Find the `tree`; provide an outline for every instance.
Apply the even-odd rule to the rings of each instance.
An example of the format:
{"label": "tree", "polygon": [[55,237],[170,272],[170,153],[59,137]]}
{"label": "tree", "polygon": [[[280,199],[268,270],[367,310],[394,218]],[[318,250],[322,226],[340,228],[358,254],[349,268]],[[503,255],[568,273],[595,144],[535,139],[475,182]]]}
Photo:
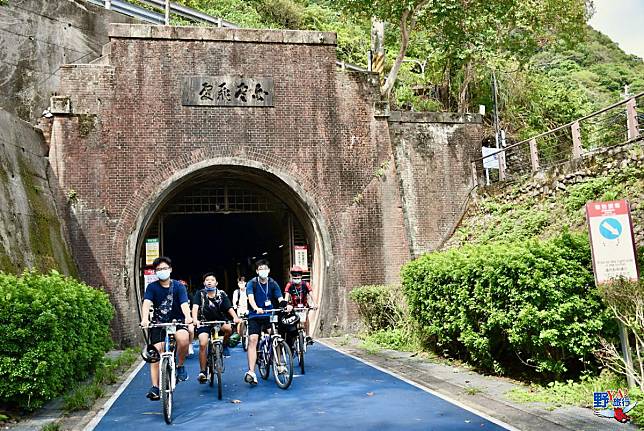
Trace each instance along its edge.
{"label": "tree", "polygon": [[411,35],[417,31],[423,31],[433,46],[433,53],[441,57],[444,70],[443,83],[450,86],[454,76],[460,79],[457,106],[461,112],[467,108],[469,87],[482,65],[490,65],[503,59],[514,59],[521,63],[554,38],[573,39],[581,34],[592,9],[591,0],[338,0],[338,4],[348,12],[375,17],[391,24],[397,23],[400,29],[399,50],[381,91],[382,96],[389,98],[409,46]]}

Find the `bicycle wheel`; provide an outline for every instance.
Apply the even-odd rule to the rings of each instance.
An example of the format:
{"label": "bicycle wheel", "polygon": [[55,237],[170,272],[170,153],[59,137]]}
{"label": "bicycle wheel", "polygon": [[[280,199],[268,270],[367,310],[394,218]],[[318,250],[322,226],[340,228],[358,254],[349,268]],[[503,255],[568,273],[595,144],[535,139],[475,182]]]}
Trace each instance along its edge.
{"label": "bicycle wheel", "polygon": [[287,389],[291,384],[293,376],[293,358],[291,350],[287,343],[284,340],[274,341],[273,350],[274,348],[274,356],[272,361],[274,377],[278,386],[283,389]]}
{"label": "bicycle wheel", "polygon": [[209,386],[212,387],[214,386],[214,379],[215,369],[214,365],[216,362],[215,354],[215,350],[213,347],[212,343],[209,342],[208,347],[208,355],[207,362],[208,372]]}
{"label": "bicycle wheel", "polygon": [[215,346],[214,365],[217,382],[217,396],[220,401],[223,395],[223,386],[222,375],[223,367],[222,346],[220,343],[216,343]]}
{"label": "bicycle wheel", "polygon": [[172,420],[172,412],[173,392],[171,386],[171,379],[173,370],[167,358],[164,358],[160,366],[160,387],[164,418],[167,424],[171,424]]}
{"label": "bicycle wheel", "polygon": [[258,357],[258,363],[259,373],[261,377],[265,380],[269,377],[270,369],[270,355],[268,352],[268,347],[266,338],[264,338],[259,342]]}
{"label": "bicycle wheel", "polygon": [[301,372],[303,376],[305,373],[304,357],[305,349],[305,343],[303,331],[299,330],[298,333],[298,338],[296,342],[297,344],[296,350],[296,354]]}
{"label": "bicycle wheel", "polygon": [[242,325],[241,343],[242,343],[243,350],[246,351],[248,350],[248,327],[247,322],[243,322]]}

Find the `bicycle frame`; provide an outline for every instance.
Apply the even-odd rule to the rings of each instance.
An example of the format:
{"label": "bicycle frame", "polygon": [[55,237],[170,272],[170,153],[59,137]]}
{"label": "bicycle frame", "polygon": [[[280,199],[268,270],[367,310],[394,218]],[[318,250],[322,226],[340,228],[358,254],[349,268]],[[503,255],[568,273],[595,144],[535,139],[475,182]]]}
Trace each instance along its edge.
{"label": "bicycle frame", "polygon": [[[163,404],[164,419],[169,425],[172,421],[172,401],[173,393],[177,383],[175,370],[176,370],[175,356],[176,352],[176,339],[175,335],[178,327],[187,327],[187,325],[175,322],[169,323],[148,324],[148,329],[157,328],[165,328],[164,351],[160,354],[159,371],[159,387]],[[166,377],[166,373],[169,373],[168,390],[165,389],[164,381]],[[166,364],[169,368],[169,371],[166,370]]]}
{"label": "bicycle frame", "polygon": [[217,376],[217,395],[218,399],[222,399],[223,394],[223,389],[222,374],[224,370],[223,351],[223,338],[218,334],[222,327],[222,326],[231,322],[223,321],[205,321],[200,322],[202,326],[210,326],[210,337],[208,346],[209,350],[207,354],[207,359],[210,383],[211,387],[214,385],[214,377]]}
{"label": "bicycle frame", "polygon": [[[270,318],[271,330],[270,334],[263,332],[257,346],[260,374],[263,379],[267,379],[272,367],[275,380],[278,386],[283,389],[287,389],[291,384],[293,376],[293,371],[292,352],[285,340],[278,332],[277,324],[279,319],[278,313],[284,309],[276,309],[274,310],[266,310],[266,313],[270,313]],[[280,358],[275,358],[277,354]],[[286,377],[286,381],[282,380]]]}

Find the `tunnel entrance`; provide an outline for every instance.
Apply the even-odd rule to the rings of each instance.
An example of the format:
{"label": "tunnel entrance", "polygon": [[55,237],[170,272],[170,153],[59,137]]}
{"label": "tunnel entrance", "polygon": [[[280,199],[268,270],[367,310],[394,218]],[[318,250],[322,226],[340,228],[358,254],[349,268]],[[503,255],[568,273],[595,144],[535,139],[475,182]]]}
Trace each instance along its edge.
{"label": "tunnel entrance", "polygon": [[[148,244],[157,244],[158,254],[169,256],[173,262],[173,278],[185,282],[191,294],[202,287],[203,273],[214,272],[219,282],[219,287],[231,295],[236,288],[238,276],[245,276],[247,280],[255,275],[254,262],[258,259],[266,259],[270,262],[271,275],[279,284],[282,289],[289,280],[289,268],[296,263],[312,269],[315,261],[315,237],[311,223],[303,214],[301,206],[293,196],[282,189],[282,185],[271,183],[269,179],[250,169],[218,167],[185,180],[159,206],[147,227],[139,252],[139,266],[141,270],[141,294],[147,284],[144,272],[152,276],[149,265],[155,255],[154,248],[149,249]],[[304,276],[310,280],[313,270]]]}

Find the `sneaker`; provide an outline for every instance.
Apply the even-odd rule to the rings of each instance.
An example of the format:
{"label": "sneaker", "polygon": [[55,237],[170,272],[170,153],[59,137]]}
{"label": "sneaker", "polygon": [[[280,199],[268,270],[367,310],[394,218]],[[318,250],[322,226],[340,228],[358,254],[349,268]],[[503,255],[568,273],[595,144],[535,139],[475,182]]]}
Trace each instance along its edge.
{"label": "sneaker", "polygon": [[153,401],[161,399],[160,398],[160,391],[158,387],[156,386],[152,386],[146,395],[147,398]]}
{"label": "sneaker", "polygon": [[188,375],[184,365],[180,366],[178,366],[176,370],[176,376],[178,381],[184,381],[188,380]]}
{"label": "sneaker", "polygon": [[306,335],[305,340],[307,345],[313,345],[314,343],[313,339],[311,338],[313,337],[307,336]]}
{"label": "sneaker", "polygon": [[229,358],[231,356],[230,351],[228,346],[224,346],[223,351],[223,357],[225,358]]}
{"label": "sneaker", "polygon": [[258,384],[258,381],[256,375],[253,371],[247,371],[244,377],[244,381],[254,386]]}
{"label": "sneaker", "polygon": [[203,384],[206,383],[207,379],[207,372],[206,370],[202,370],[199,375],[198,378],[199,383]]}
{"label": "sneaker", "polygon": [[194,355],[194,348],[192,343],[190,343],[189,346],[188,356],[191,357]]}

